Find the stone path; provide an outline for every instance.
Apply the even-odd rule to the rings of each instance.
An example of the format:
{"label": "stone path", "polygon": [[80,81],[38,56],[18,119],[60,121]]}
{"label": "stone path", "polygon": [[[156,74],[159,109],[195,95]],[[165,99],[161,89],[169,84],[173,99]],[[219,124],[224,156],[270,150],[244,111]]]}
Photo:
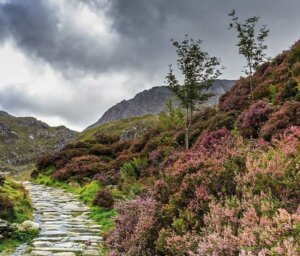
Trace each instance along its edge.
{"label": "stone path", "polygon": [[39,223],[41,228],[39,236],[33,241],[30,256],[88,256],[101,255],[99,248],[99,244],[103,238],[100,235],[100,226],[91,220],[89,216],[89,208],[77,200],[75,196],[60,189],[52,188],[41,185],[35,185],[29,182],[23,183],[29,192],[32,200],[35,211],[34,221]]}

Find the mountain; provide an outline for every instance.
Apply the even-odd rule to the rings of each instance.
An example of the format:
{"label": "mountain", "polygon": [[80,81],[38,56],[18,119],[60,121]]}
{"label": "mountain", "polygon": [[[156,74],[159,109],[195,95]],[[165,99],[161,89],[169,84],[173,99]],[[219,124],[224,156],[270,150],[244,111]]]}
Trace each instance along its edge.
{"label": "mountain", "polygon": [[53,127],[32,117],[15,117],[3,111],[0,111],[0,162],[1,166],[0,171],[8,171],[16,166],[27,164],[33,162],[37,156],[44,152],[52,152],[60,149],[78,133],[63,126]]}
{"label": "mountain", "polygon": [[[104,123],[112,121],[136,116],[140,116],[150,114],[156,115],[165,109],[166,103],[170,98],[176,102],[174,94],[169,90],[167,86],[161,86],[157,87],[154,87],[148,90],[145,90],[139,93],[133,98],[128,100],[124,100],[108,109],[98,121],[87,128],[90,129],[99,126]],[[216,95],[210,100],[210,104],[213,105],[217,103],[220,96],[229,90],[233,85],[235,81],[233,80],[216,80],[212,87],[210,91]]]}

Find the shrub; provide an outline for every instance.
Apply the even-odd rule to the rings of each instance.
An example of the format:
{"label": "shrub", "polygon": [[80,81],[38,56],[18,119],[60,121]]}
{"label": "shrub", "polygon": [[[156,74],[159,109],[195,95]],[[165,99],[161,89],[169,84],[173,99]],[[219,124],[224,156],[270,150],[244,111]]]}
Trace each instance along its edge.
{"label": "shrub", "polygon": [[167,131],[181,127],[185,126],[184,125],[184,115],[183,110],[179,108],[175,109],[172,104],[172,101],[168,101],[166,105],[167,109],[166,111],[159,114],[158,123],[158,127],[163,131]]}
{"label": "shrub", "polygon": [[57,158],[55,155],[51,154],[45,154],[43,155],[38,158],[37,157],[36,166],[39,171],[45,169],[49,167],[56,166],[56,162]]}
{"label": "shrub", "polygon": [[112,144],[118,141],[119,141],[120,138],[118,136],[112,135],[101,133],[96,133],[95,135],[95,139],[97,143],[102,144]]}
{"label": "shrub", "polygon": [[99,156],[103,155],[107,155],[111,156],[112,155],[112,151],[110,147],[108,146],[102,145],[104,144],[97,144],[99,143],[95,144],[90,148],[89,153],[95,155]]}
{"label": "shrub", "polygon": [[292,47],[288,55],[288,62],[292,64],[293,64],[300,61],[300,41],[299,41],[295,43]]}
{"label": "shrub", "polygon": [[139,255],[148,256],[157,255],[154,243],[157,236],[155,213],[156,209],[156,204],[154,200],[150,198],[142,199],[143,198],[138,198],[132,201],[120,203],[116,207],[118,214],[115,221],[116,226],[113,232],[108,237],[106,241],[107,245],[115,251],[113,255],[122,256],[120,255],[134,256]]}
{"label": "shrub", "polygon": [[264,139],[269,140],[273,137],[276,136],[282,132],[287,128],[295,125],[298,126],[300,125],[300,102],[287,102],[282,106],[275,112],[273,112],[268,120],[263,126],[261,130],[260,134]]}
{"label": "shrub", "polygon": [[280,102],[284,102],[288,100],[291,100],[295,98],[299,92],[298,87],[298,82],[292,79],[285,85],[282,91],[278,96],[278,99],[276,99]]}
{"label": "shrub", "polygon": [[236,120],[238,115],[238,111],[230,111],[228,112],[221,112],[212,117],[209,121],[209,123],[208,130],[213,131],[211,130],[216,130],[221,128],[225,128],[229,130],[230,130],[234,129]]}
{"label": "shrub", "polygon": [[100,189],[95,196],[95,197],[92,203],[93,203],[94,206],[98,206],[103,208],[106,209],[112,209],[112,208],[114,204],[114,199],[111,192],[107,189]]}
{"label": "shrub", "polygon": [[5,182],[5,176],[1,175],[0,176],[0,187],[4,187],[3,186]]}
{"label": "shrub", "polygon": [[224,148],[228,145],[233,145],[234,139],[231,134],[226,128],[222,128],[222,129],[217,130],[209,132],[210,131],[205,131],[199,138],[195,144],[194,149],[207,152],[212,152],[216,150],[221,147],[225,147]]}
{"label": "shrub", "polygon": [[[219,109],[222,111],[227,111],[236,110],[241,111],[247,107],[249,103],[250,88],[249,84],[246,79],[242,78],[241,79],[237,81],[233,87],[230,90],[220,97],[219,102]],[[256,84],[255,80],[254,82],[254,86]]]}
{"label": "shrub", "polygon": [[31,178],[36,179],[39,175],[39,171],[36,169],[34,169],[31,173],[31,175],[30,173]]}
{"label": "shrub", "polygon": [[89,155],[85,155],[87,156],[76,157],[74,158],[70,161],[62,168],[57,170],[52,176],[55,179],[65,181],[70,179],[71,178],[80,182],[82,182],[84,178],[90,178],[94,177],[97,173],[104,171],[108,169],[108,167],[105,163],[101,162],[100,158],[95,156]]}
{"label": "shrub", "polygon": [[106,171],[100,172],[100,173],[96,175],[95,179],[103,186],[113,185],[117,185],[119,181],[120,175],[119,171],[118,171],[115,169],[111,169]]}
{"label": "shrub", "polygon": [[15,214],[14,209],[14,205],[11,201],[7,196],[3,195],[0,194],[0,219],[9,220],[13,219],[13,218]]}
{"label": "shrub", "polygon": [[266,101],[258,101],[252,105],[240,115],[237,121],[237,127],[241,135],[246,138],[257,138],[259,134],[261,126],[267,121],[269,116],[272,112],[273,110]]}
{"label": "shrub", "polygon": [[147,164],[147,159],[145,158],[134,158],[134,159],[126,163],[122,166],[121,171],[123,178],[131,180],[132,179],[134,180],[139,178],[141,175],[141,171],[146,168]]}

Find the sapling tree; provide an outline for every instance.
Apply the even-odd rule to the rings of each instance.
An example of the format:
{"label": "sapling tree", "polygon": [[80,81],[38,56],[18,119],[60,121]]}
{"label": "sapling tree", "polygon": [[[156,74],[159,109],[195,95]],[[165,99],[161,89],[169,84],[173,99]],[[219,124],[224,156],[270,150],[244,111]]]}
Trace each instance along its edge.
{"label": "sapling tree", "polygon": [[245,20],[243,24],[236,15],[235,9],[229,15],[232,19],[228,29],[235,29],[237,33],[237,37],[238,41],[237,46],[239,50],[239,54],[245,57],[247,63],[245,67],[244,73],[249,76],[250,88],[251,96],[253,91],[253,74],[257,69],[261,63],[267,60],[266,54],[263,52],[267,49],[267,45],[264,42],[270,32],[264,24],[257,32],[256,26],[259,21],[260,17],[254,16]]}
{"label": "sapling tree", "polygon": [[193,116],[193,112],[198,105],[206,102],[214,95],[207,91],[213,84],[214,80],[221,75],[220,60],[215,57],[210,57],[208,53],[202,50],[201,46],[202,40],[194,40],[187,37],[180,43],[176,41],[172,40],[173,45],[175,46],[178,57],[177,62],[177,66],[183,76],[182,83],[180,83],[173,70],[172,65],[169,66],[169,72],[166,77],[166,82],[172,92],[176,95],[180,102],[186,113],[185,130],[185,141],[186,149],[189,150],[189,137]]}

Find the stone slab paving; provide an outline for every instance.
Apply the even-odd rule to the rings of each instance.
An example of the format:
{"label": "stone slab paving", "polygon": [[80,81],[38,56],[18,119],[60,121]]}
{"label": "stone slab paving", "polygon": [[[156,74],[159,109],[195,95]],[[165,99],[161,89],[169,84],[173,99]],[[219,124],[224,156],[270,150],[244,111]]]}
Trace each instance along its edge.
{"label": "stone slab paving", "polygon": [[75,196],[60,189],[52,188],[42,185],[37,185],[27,182],[23,184],[29,192],[34,206],[34,220],[40,224],[41,230],[39,235],[33,242],[31,248],[30,256],[77,256],[81,255],[88,256],[95,256],[101,255],[99,248],[102,238],[100,235],[100,226],[89,218],[90,209],[75,198]]}

